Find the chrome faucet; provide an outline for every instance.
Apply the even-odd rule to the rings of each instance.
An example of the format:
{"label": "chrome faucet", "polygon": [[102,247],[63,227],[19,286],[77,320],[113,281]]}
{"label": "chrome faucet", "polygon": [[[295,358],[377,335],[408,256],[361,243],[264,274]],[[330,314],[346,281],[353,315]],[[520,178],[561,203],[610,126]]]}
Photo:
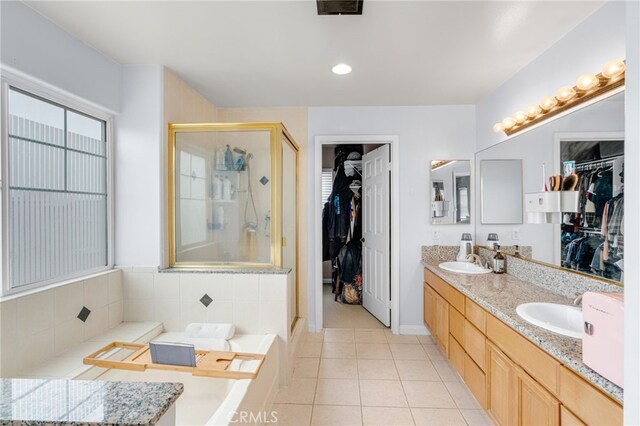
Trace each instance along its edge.
{"label": "chrome faucet", "polygon": [[573,305],[577,306],[582,304],[583,294],[576,293],[577,297],[574,299],[573,304]]}
{"label": "chrome faucet", "polygon": [[471,253],[473,254],[469,254],[464,258],[467,260],[472,262],[477,265],[481,267],[484,267],[482,263],[482,259],[476,254],[475,254]]}

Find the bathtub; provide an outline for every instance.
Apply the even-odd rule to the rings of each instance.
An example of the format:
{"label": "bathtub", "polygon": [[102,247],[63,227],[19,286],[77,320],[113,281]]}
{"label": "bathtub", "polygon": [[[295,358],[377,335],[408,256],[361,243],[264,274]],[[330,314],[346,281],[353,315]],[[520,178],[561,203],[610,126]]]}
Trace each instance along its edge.
{"label": "bathtub", "polygon": [[[256,379],[235,380],[192,376],[188,373],[158,370],[150,370],[139,372],[111,369],[99,376],[97,380],[118,381],[179,382],[184,384],[184,392],[175,404],[176,412],[176,425],[227,425],[231,423],[250,424],[268,423],[270,414],[268,412],[278,387],[279,360],[277,335],[267,335],[238,335],[230,340],[231,351],[266,354],[265,360]],[[157,336],[153,341],[181,342],[185,333],[168,332]]]}

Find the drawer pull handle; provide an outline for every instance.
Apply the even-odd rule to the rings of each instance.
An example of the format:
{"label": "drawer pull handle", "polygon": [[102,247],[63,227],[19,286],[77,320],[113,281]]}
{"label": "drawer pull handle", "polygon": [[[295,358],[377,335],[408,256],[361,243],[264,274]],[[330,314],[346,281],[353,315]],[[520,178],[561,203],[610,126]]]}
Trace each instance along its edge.
{"label": "drawer pull handle", "polygon": [[593,335],[593,325],[590,323],[586,321],[584,323],[584,332],[588,335]]}

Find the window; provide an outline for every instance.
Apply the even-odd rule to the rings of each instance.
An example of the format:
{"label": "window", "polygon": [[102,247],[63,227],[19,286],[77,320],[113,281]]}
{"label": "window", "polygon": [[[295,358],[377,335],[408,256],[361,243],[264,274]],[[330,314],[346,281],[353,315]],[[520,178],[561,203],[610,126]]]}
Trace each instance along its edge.
{"label": "window", "polygon": [[9,290],[19,288],[29,288],[106,269],[109,265],[108,228],[108,175],[107,122],[12,87],[8,87],[8,104],[6,154],[7,180],[5,202],[6,239],[5,268]]}
{"label": "window", "polygon": [[323,208],[326,202],[327,202],[332,191],[333,181],[333,170],[330,168],[323,168],[322,171],[321,181],[322,189],[322,204]]}
{"label": "window", "polygon": [[194,244],[203,243],[207,241],[206,212],[206,163],[205,158],[183,150],[179,152],[180,169],[179,167],[180,179],[180,186],[179,190],[180,204],[180,228],[181,246],[189,246]]}

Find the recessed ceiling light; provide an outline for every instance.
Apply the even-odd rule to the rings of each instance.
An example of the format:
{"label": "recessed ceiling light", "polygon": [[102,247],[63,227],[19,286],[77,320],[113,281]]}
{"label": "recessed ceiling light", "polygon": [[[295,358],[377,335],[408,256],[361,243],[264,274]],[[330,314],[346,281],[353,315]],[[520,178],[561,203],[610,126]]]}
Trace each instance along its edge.
{"label": "recessed ceiling light", "polygon": [[338,75],[342,75],[349,74],[352,70],[351,66],[342,63],[336,65],[332,68],[332,72]]}

